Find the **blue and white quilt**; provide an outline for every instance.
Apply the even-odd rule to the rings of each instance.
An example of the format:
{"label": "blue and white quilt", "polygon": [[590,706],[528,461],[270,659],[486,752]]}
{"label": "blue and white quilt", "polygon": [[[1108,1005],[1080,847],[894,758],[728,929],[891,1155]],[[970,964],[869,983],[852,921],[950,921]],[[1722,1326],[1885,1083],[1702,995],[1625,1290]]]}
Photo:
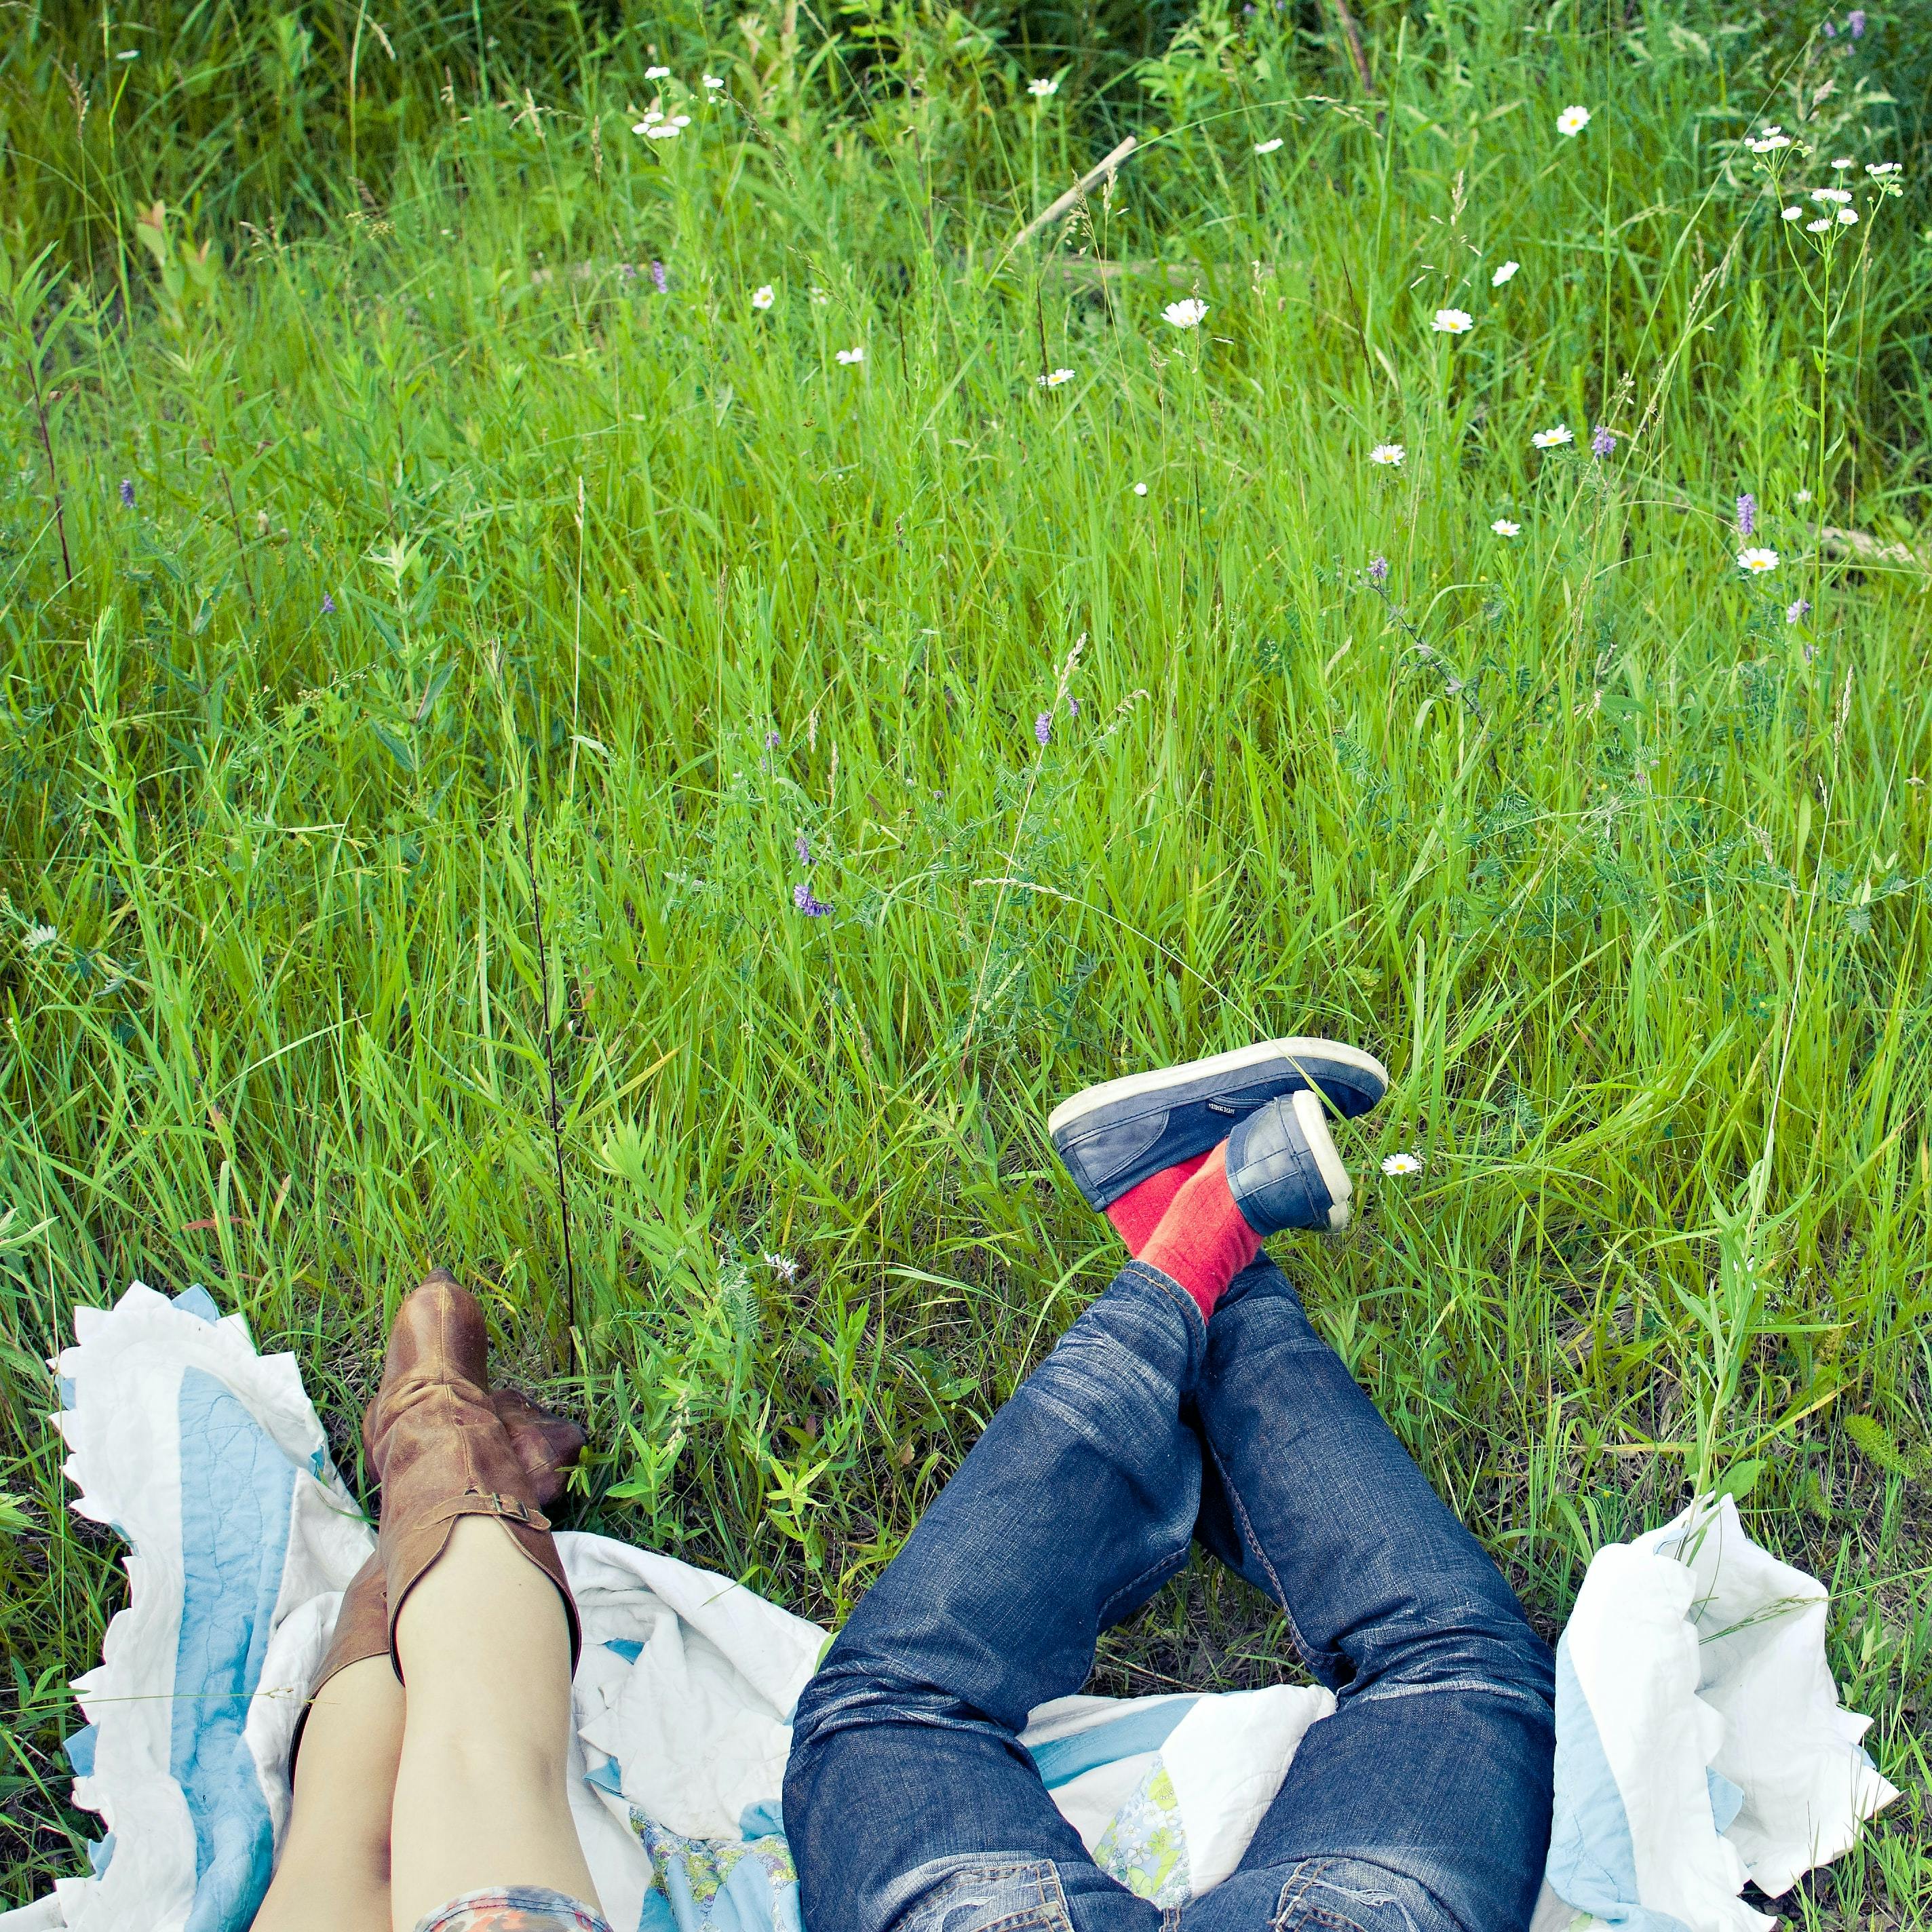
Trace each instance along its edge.
{"label": "blue and white quilt", "polygon": [[[62,1880],[49,1899],[0,1918],[0,1932],[244,1932],[267,1883],[288,1808],[287,1752],[303,1695],[328,1639],[342,1589],[374,1546],[371,1532],[335,1471],[292,1356],[260,1357],[244,1324],[196,1288],[171,1300],[136,1283],[110,1310],[76,1310],[75,1346],[58,1358],[63,1432],[80,1514],[112,1526],[128,1544],[129,1603],[108,1627],[101,1663],[74,1684],[86,1724],[69,1742],[75,1803],[104,1820],[88,1872]],[[1535,1931],[1740,1932],[1772,1924],[1737,1897],[1747,1877],[1774,1895],[1852,1844],[1862,1821],[1896,1796],[1858,1747],[1868,1721],[1841,1709],[1823,1656],[1826,1592],[1750,1542],[1726,1498],[1594,1558],[1558,1654],[1558,1764],[1552,1854]],[[778,1810],[793,1708],[824,1647],[826,1634],[724,1578],[605,1538],[559,1535],[583,1623],[572,1806],[603,1910],[618,1932],[800,1932],[797,1892]],[[1232,1872],[1306,1730],[1334,1708],[1324,1690],[1283,1685],[1250,1692],[1131,1700],[1070,1697],[1034,1712],[1024,1738],[1057,1803],[1105,1870],[1163,1906],[1198,1896]]]}

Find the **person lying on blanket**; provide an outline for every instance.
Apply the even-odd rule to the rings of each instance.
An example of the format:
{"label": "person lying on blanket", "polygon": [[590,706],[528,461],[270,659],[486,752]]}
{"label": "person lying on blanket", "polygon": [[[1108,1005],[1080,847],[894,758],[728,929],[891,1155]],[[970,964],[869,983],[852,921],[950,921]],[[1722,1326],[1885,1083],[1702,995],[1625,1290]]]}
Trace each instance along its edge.
{"label": "person lying on blanket", "polygon": [[[798,1703],[782,1804],[808,1932],[1516,1932],[1528,1924],[1548,1848],[1554,1747],[1554,1661],[1496,1568],[1436,1495],[1260,1247],[1274,1232],[1341,1226],[1351,1191],[1325,1119],[1372,1108],[1388,1085],[1380,1064],[1352,1047],[1293,1039],[1097,1086],[1055,1110],[1049,1136],[1085,1199],[1113,1222],[1131,1258],[1004,1408],[838,1636]],[[564,1781],[577,1618],[544,1514],[584,1439],[572,1426],[487,1384],[482,1312],[451,1276],[438,1270],[400,1309],[364,1436],[383,1492],[377,1554],[349,1590],[297,1744],[293,1812],[260,1932],[607,1932],[572,1822]],[[1233,1875],[1184,1906],[1160,1909],[1102,1873],[1057,1808],[1018,1736],[1032,1708],[1081,1689],[1102,1630],[1130,1615],[1184,1565],[1195,1539],[1281,1606],[1301,1660],[1337,1697],[1334,1713],[1310,1728]]]}

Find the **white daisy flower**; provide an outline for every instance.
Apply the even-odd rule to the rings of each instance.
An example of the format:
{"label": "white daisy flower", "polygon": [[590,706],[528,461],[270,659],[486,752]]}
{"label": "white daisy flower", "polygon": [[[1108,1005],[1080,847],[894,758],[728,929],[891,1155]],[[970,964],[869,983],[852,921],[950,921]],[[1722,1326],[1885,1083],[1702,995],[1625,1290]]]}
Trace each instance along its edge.
{"label": "white daisy flower", "polygon": [[1592,116],[1589,110],[1579,104],[1574,104],[1564,109],[1556,118],[1556,130],[1563,136],[1574,138],[1590,123]]}
{"label": "white daisy flower", "polygon": [[1552,428],[1533,433],[1532,446],[1539,449],[1546,449],[1574,442],[1574,434],[1566,425],[1561,423]]}
{"label": "white daisy flower", "polygon": [[1422,1170],[1423,1162],[1418,1155],[1412,1152],[1398,1152],[1385,1156],[1381,1163],[1382,1171],[1386,1176],[1402,1177],[1418,1173]]}
{"label": "white daisy flower", "polygon": [[1786,222],[1792,222],[1802,219],[1803,211],[1800,207],[1794,205],[1784,208],[1781,212],[1781,218]]}
{"label": "white daisy flower", "polygon": [[1036,100],[1045,100],[1057,94],[1060,84],[1059,76],[1050,78],[1035,78],[1028,83],[1027,92]]}
{"label": "white daisy flower", "polygon": [[1850,202],[1852,197],[1849,191],[1832,188],[1821,188],[1810,190],[1810,199],[1816,203],[1842,206]]}
{"label": "white daisy flower", "polygon": [[1850,225],[1856,224],[1859,218],[1856,208],[1845,206],[1838,209],[1836,218],[1839,224]]}
{"label": "white daisy flower", "polygon": [[1867,164],[1864,171],[1868,176],[1875,179],[1883,179],[1898,176],[1901,172],[1902,164],[1894,161],[1888,161]]}
{"label": "white daisy flower", "polygon": [[1284,144],[1283,137],[1276,136],[1254,145],[1253,152],[1258,155],[1270,154],[1280,149]]}
{"label": "white daisy flower", "polygon": [[1519,272],[1521,264],[1514,260],[1508,260],[1499,265],[1493,272],[1491,279],[1492,287],[1500,287],[1514,278]]}
{"label": "white daisy flower", "polygon": [[1504,538],[1513,538],[1520,533],[1521,525],[1516,521],[1504,518],[1498,518],[1492,522],[1490,527],[1495,534]]}
{"label": "white daisy flower", "polygon": [[1054,388],[1074,380],[1075,372],[1070,368],[1057,368],[1035,379],[1036,386],[1049,389]]}
{"label": "white daisy flower", "polygon": [[702,76],[702,83],[706,90],[713,92],[722,90],[726,84],[723,78],[706,73]]}
{"label": "white daisy flower", "polygon": [[1738,564],[1749,574],[1763,574],[1775,570],[1779,566],[1780,556],[1774,549],[1762,547],[1751,547],[1742,550],[1737,556]]}
{"label": "white daisy flower", "polygon": [[1828,232],[1835,225],[1829,218],[1822,218],[1805,224],[1807,232],[1816,234]]}
{"label": "white daisy flower", "polygon": [[1406,447],[1400,443],[1387,442],[1376,445],[1370,453],[1369,460],[1372,464],[1385,466],[1400,467],[1406,458]]}
{"label": "white daisy flower", "polygon": [[865,358],[865,348],[861,345],[836,352],[836,361],[842,365],[852,365],[862,364]]}
{"label": "white daisy flower", "polygon": [[1435,312],[1431,325],[1433,332],[1455,334],[1466,332],[1474,326],[1474,318],[1466,311],[1452,308],[1444,308]]}
{"label": "white daisy flower", "polygon": [[1855,161],[1851,157],[1835,158],[1831,164],[1833,170],[1838,172],[1849,170],[1855,166]]}
{"label": "white daisy flower", "polygon": [[1163,312],[1166,320],[1177,329],[1190,330],[1198,326],[1208,311],[1208,306],[1202,299],[1190,297],[1167,305]]}
{"label": "white daisy flower", "polygon": [[648,80],[656,80],[669,77],[670,70],[668,66],[654,65],[646,68],[645,77]]}
{"label": "white daisy flower", "polygon": [[775,301],[775,290],[770,284],[761,286],[754,292],[751,298],[751,304],[755,310],[765,310],[772,308]]}
{"label": "white daisy flower", "polygon": [[1792,137],[1786,135],[1778,124],[1772,124],[1766,128],[1760,136],[1748,140],[1747,144],[1753,152],[1760,154],[1778,151],[1792,145]]}
{"label": "white daisy flower", "polygon": [[1144,496],[1148,492],[1148,485],[1144,482],[1138,482],[1132,487],[1133,492],[1136,496]]}

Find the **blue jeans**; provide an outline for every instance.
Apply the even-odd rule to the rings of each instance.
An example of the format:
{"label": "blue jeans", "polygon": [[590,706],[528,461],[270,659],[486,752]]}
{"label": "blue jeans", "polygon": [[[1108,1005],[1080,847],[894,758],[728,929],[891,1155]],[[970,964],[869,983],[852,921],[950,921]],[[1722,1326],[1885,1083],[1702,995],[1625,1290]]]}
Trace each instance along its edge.
{"label": "blue jeans", "polygon": [[[798,1705],[783,1805],[810,1932],[1521,1932],[1530,1918],[1547,1850],[1554,1742],[1552,1658],[1492,1563],[1442,1502],[1332,1350],[1316,1336],[1286,1276],[1264,1256],[1239,1276],[1208,1324],[1176,1282],[1131,1261],[1004,1408],[839,1635]],[[1081,1689],[1101,1630],[1130,1615],[1184,1565],[1193,1537],[1282,1606],[1301,1660],[1338,1697],[1335,1713],[1310,1729],[1235,1874],[1185,1906],[1162,1911],[1101,1873],[1058,1810],[1017,1736],[1032,1707]]]}

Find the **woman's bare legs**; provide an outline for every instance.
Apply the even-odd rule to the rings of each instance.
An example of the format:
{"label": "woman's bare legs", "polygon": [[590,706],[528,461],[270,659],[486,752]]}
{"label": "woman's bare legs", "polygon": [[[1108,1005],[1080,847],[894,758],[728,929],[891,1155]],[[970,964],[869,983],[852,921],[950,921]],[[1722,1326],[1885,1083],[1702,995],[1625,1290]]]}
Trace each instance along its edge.
{"label": "woman's bare legs", "polygon": [[547,1886],[596,1908],[597,1900],[569,1811],[566,1782],[572,1712],[569,1628],[558,1589],[519,1550],[500,1523],[471,1516],[457,1521],[446,1550],[405,1598],[395,1628],[396,1651],[408,1688],[390,1825],[390,1916],[395,1932],[411,1932],[423,1917],[457,1896],[491,1886]]}
{"label": "woman's bare legs", "polygon": [[296,1766],[293,1807],[273,1882],[254,1922],[253,1932],[389,1932],[391,1814],[405,1729],[405,1696],[386,1656],[352,1664],[329,1678],[316,1694],[306,1721]]}

